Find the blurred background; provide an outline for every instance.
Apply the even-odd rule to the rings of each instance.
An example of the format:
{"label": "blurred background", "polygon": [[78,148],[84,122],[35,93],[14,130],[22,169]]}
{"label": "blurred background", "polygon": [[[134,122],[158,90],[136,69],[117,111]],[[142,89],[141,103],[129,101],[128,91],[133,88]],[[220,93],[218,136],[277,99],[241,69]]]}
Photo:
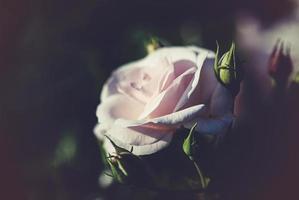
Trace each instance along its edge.
{"label": "blurred background", "polygon": [[233,0],[219,1],[186,0],[182,1],[164,0],[58,0],[0,0],[0,123],[0,198],[10,200],[22,199],[35,200],[99,200],[103,191],[97,180],[103,168],[99,150],[93,129],[97,121],[95,114],[102,85],[113,69],[124,63],[143,57],[146,53],[143,42],[152,35],[165,39],[172,45],[196,45],[215,50],[215,39],[226,45],[233,39],[238,39],[239,32],[245,30],[238,28],[244,16],[251,16],[259,25],[259,31],[268,31],[283,20],[290,19],[296,9],[295,2],[283,0],[264,0],[242,1]]}

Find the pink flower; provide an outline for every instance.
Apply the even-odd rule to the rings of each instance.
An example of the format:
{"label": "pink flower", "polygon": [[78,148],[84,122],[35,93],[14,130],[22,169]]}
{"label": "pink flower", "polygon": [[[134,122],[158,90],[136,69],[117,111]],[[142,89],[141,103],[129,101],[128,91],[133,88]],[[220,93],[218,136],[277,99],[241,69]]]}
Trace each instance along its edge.
{"label": "pink flower", "polygon": [[113,73],[104,86],[101,95],[101,102],[97,109],[98,124],[94,130],[96,135],[99,139],[104,141],[104,147],[110,154],[115,151],[109,140],[105,139],[104,135],[108,136],[118,145],[128,150],[133,149],[133,153],[137,155],[144,155],[154,153],[167,146],[170,142],[176,129],[182,126],[188,127],[197,121],[197,132],[204,134],[220,134],[224,133],[232,122],[232,116],[233,98],[228,90],[218,83],[213,71],[214,53],[205,49],[194,47],[171,47],[159,49],[140,60],[122,66],[115,71]]}

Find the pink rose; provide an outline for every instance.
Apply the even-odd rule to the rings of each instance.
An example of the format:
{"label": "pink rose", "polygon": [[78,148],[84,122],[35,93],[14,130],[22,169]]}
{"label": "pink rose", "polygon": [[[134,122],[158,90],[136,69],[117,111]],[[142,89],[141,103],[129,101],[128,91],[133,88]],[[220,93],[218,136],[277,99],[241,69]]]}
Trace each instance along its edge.
{"label": "pink rose", "polygon": [[152,154],[165,147],[170,143],[176,129],[182,126],[188,127],[197,122],[197,131],[202,134],[221,134],[225,132],[232,121],[232,113],[233,99],[229,91],[222,86],[216,79],[213,69],[214,53],[208,50],[196,47],[172,47],[159,49],[140,60],[122,66],[114,71],[104,86],[101,95],[101,102],[97,109],[98,124],[95,128],[95,134],[99,139],[104,141],[104,147],[108,153],[114,153],[114,148],[104,135],[108,136],[119,146],[129,150],[133,147],[133,154],[140,155]]}

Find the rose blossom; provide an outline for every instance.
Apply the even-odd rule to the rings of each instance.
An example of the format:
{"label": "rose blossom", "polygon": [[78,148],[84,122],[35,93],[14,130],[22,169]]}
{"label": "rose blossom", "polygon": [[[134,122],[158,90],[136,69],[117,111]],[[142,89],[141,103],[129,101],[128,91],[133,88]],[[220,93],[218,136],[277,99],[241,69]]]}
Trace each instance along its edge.
{"label": "rose blossom", "polygon": [[222,86],[216,79],[213,69],[214,53],[208,50],[196,47],[170,47],[159,49],[142,59],[122,66],[112,73],[112,75],[103,87],[101,95],[101,102],[97,109],[98,124],[94,130],[97,137],[104,142],[104,147],[107,152],[112,153],[115,151],[109,140],[104,137],[106,135],[119,146],[129,150],[133,148],[133,154],[140,155],[152,154],[165,147],[170,143],[176,129],[182,126],[188,127],[197,122],[197,131],[202,134],[221,134],[225,132],[232,121],[232,114],[233,98],[229,91]]}

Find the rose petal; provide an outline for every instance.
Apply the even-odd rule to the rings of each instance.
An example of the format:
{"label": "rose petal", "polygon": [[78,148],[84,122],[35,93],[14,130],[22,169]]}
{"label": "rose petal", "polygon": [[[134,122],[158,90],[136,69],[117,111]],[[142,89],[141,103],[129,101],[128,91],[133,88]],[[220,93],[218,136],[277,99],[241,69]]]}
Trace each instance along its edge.
{"label": "rose petal", "polygon": [[145,155],[154,153],[160,150],[165,147],[171,142],[173,131],[166,130],[162,131],[158,131],[151,129],[142,127],[134,128],[135,129],[129,128],[124,128],[115,125],[108,129],[104,127],[97,126],[95,129],[95,133],[98,138],[104,140],[104,148],[111,154],[115,153],[115,149],[111,144],[103,135],[107,135],[119,146],[128,150],[131,150],[133,146],[133,154],[138,155]]}
{"label": "rose petal", "polygon": [[[200,75],[204,61],[205,61],[207,56],[208,56],[208,51],[202,51],[197,54],[197,59],[196,66],[197,64],[197,69],[194,75],[193,79],[189,84],[184,93],[179,100],[174,110],[176,111],[182,108],[189,100],[191,95],[193,94],[195,90],[198,92],[201,91],[198,89],[198,90],[195,89],[199,88],[198,86]],[[198,99],[198,102],[200,102],[200,99]]]}
{"label": "rose petal", "polygon": [[181,60],[188,60],[194,63],[196,63],[196,55],[193,49],[188,50],[190,49],[183,47],[163,47],[165,48],[158,49],[154,52],[150,54],[145,58],[146,62],[151,62],[154,60],[159,59],[162,57],[166,58],[172,63],[174,63]]}
{"label": "rose petal", "polygon": [[196,119],[200,116],[204,115],[207,111],[207,106],[203,104],[193,106],[180,111],[175,112],[161,117],[151,119],[135,120],[129,120],[119,119],[115,121],[115,124],[119,126],[126,127],[146,126],[151,127],[161,127],[159,128],[168,127],[176,127],[192,120]]}
{"label": "rose petal", "polygon": [[[150,54],[146,57],[142,59],[126,64],[120,67],[112,73],[111,78],[104,84],[101,95],[101,101],[104,101],[108,97],[114,94],[118,94],[117,87],[116,87],[119,82],[117,75],[133,70],[141,66],[146,68],[155,66],[157,70],[151,70],[151,73],[158,72],[161,74],[161,71],[165,65],[160,63],[162,58],[165,60],[166,57],[169,63],[174,63],[181,60],[188,60],[194,63],[197,63],[197,59],[196,54],[200,54],[208,50],[192,46],[189,47],[177,47],[161,48]],[[214,56],[212,51],[208,51],[208,59]]]}
{"label": "rose petal", "polygon": [[113,124],[115,120],[120,118],[129,119],[137,119],[139,115],[145,107],[137,101],[129,97],[119,94],[116,95],[113,95],[109,97],[97,107],[97,109],[96,114],[98,118],[98,122],[102,123]]}
{"label": "rose petal", "polygon": [[210,115],[216,117],[222,116],[228,114],[232,114],[233,110],[234,99],[230,91],[223,86],[219,83],[218,83],[213,93],[210,103]]}
{"label": "rose petal", "polygon": [[191,128],[194,123],[198,123],[197,124],[196,130],[201,134],[208,134],[215,135],[222,134],[226,133],[229,127],[233,121],[233,115],[232,111],[233,107],[233,100],[234,102],[232,95],[228,89],[227,89],[219,83],[218,82],[215,90],[214,90],[209,106],[209,117],[199,117],[198,119],[191,122],[185,125],[186,128]]}
{"label": "rose petal", "polygon": [[[196,121],[197,125],[195,129],[197,131],[201,134],[212,135],[220,135],[225,134],[233,121],[233,116],[232,114],[228,114],[218,118],[200,118]],[[192,123],[189,123],[189,126],[187,124],[186,127],[189,128]]]}
{"label": "rose petal", "polygon": [[[121,81],[124,81],[119,78],[119,75],[134,71],[141,68],[145,70],[148,68],[150,70],[150,74],[153,75],[153,73],[160,74],[164,74],[160,71],[168,67],[168,65],[172,63],[179,62],[182,60],[187,60],[191,62],[196,63],[201,62],[197,55],[198,54],[202,54],[208,52],[209,56],[213,55],[211,51],[207,51],[207,50],[191,46],[186,48],[182,47],[175,47],[158,49],[158,50],[144,58],[127,64],[120,67],[112,73],[112,75],[104,85],[102,90],[101,97],[102,102],[107,97],[118,93],[116,85]],[[158,70],[153,70],[153,68],[160,69]],[[129,80],[135,80],[130,77]],[[167,60],[167,62],[164,61]]]}
{"label": "rose petal", "polygon": [[107,80],[102,89],[101,96],[101,100],[102,102],[107,98],[112,95],[117,94],[119,93],[117,89],[117,85],[119,80],[118,81],[117,74],[120,73],[130,70],[128,71],[130,71],[136,68],[139,61],[136,61],[132,62],[122,66],[116,70],[112,73],[110,78]]}
{"label": "rose petal", "polygon": [[168,62],[166,58],[161,57],[161,59],[156,61],[152,63],[148,63],[145,65],[144,61],[138,63],[138,67],[133,68],[128,71],[124,71],[120,70],[114,75],[118,81],[117,86],[119,92],[128,95],[137,100],[145,104],[154,96],[158,95],[160,91],[160,88],[162,84],[161,82],[165,82],[164,77],[173,67],[172,63]]}
{"label": "rose petal", "polygon": [[196,68],[191,68],[174,80],[170,86],[168,88],[153,99],[146,105],[144,110],[141,114],[138,119],[148,118],[146,117],[154,118],[160,116],[166,115],[174,111],[174,109],[177,103],[177,99],[179,99],[184,92],[189,83],[192,79],[195,69]]}
{"label": "rose petal", "polygon": [[96,135],[99,140],[104,140],[105,136],[104,138],[106,131],[111,127],[107,124],[100,123],[96,124],[96,125],[93,130],[94,134]]}
{"label": "rose petal", "polygon": [[184,95],[182,96],[188,100],[185,100],[186,103],[181,107],[184,108],[199,104],[200,103],[209,103],[209,102],[218,82],[215,76],[213,67],[214,59],[210,58],[211,56],[208,55],[206,60],[205,60],[200,72],[199,76],[199,80],[197,85],[193,84],[196,85],[192,92],[189,92],[188,95]]}
{"label": "rose petal", "polygon": [[215,53],[213,51],[206,49],[195,46],[189,46],[185,48],[189,49],[194,52],[198,54],[205,52],[208,52],[207,58],[211,59],[215,58]]}

